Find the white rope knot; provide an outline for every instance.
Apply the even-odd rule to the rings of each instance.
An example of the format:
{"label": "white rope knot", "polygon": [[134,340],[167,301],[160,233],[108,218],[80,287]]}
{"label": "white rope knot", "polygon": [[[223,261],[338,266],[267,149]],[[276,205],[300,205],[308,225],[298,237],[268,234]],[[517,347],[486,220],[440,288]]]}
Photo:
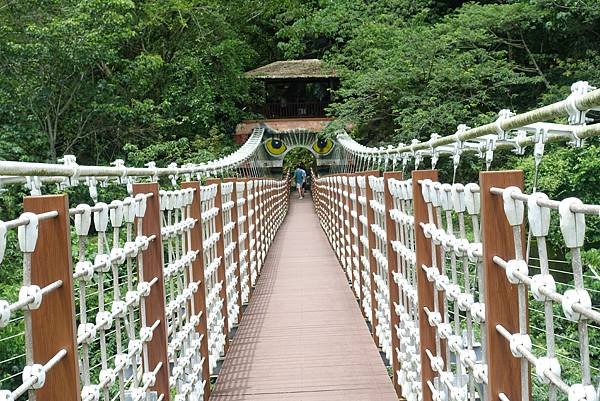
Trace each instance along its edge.
{"label": "white rope knot", "polygon": [[19,291],[18,298],[20,302],[25,304],[24,308],[27,310],[37,310],[41,306],[43,295],[40,287],[36,285],[30,285],[28,286],[23,286]]}
{"label": "white rope knot", "polygon": [[523,281],[515,274],[519,273],[524,276],[527,276],[529,271],[527,263],[523,260],[516,260],[514,259],[507,262],[506,267],[506,276],[509,282],[513,284],[519,284]]}
{"label": "white rope knot", "polygon": [[46,377],[46,373],[42,364],[34,364],[25,366],[23,371],[22,376],[23,383],[31,381],[30,387],[33,389],[39,389],[43,387],[45,383]]}
{"label": "white rope knot", "polygon": [[448,346],[450,350],[456,353],[458,353],[463,347],[463,342],[461,336],[457,335],[452,335],[448,337]]}
{"label": "white rope knot", "polygon": [[130,364],[130,359],[128,355],[120,353],[121,354],[116,354],[114,359],[115,363],[115,370],[117,371],[121,371]]}
{"label": "white rope knot", "polygon": [[460,293],[458,296],[458,306],[461,311],[465,311],[470,310],[471,304],[472,306],[474,302],[474,298],[472,294],[468,293]]}
{"label": "white rope knot", "polygon": [[113,317],[111,313],[107,311],[101,311],[96,314],[96,325],[97,329],[102,330],[109,330],[112,326],[113,321]]}
{"label": "white rope knot", "polygon": [[138,248],[138,253],[140,249],[141,250],[144,251],[148,249],[150,242],[149,238],[146,236],[142,235],[135,238],[135,243]]}
{"label": "white rope knot", "polygon": [[118,265],[120,265],[124,263],[126,259],[127,255],[124,249],[122,248],[112,248],[110,252],[110,258],[113,264]]}
{"label": "white rope knot", "polygon": [[126,315],[127,310],[127,306],[125,302],[119,300],[115,300],[112,304],[111,311],[113,316],[117,318],[124,318]]}
{"label": "white rope knot", "polygon": [[553,374],[556,378],[561,376],[561,367],[559,362],[557,358],[541,357],[537,359],[535,365],[535,369],[536,375],[541,382],[545,384],[550,384],[550,378],[549,373]]}
{"label": "white rope knot", "polygon": [[431,369],[435,372],[442,372],[444,368],[444,362],[442,358],[437,356],[432,356],[430,362]]}
{"label": "white rope knot", "polygon": [[10,321],[11,316],[11,312],[10,305],[7,301],[3,300],[0,300],[0,328],[6,327]]}
{"label": "white rope knot", "polygon": [[81,396],[82,400],[87,401],[98,401],[100,398],[100,386],[99,386],[95,384],[90,384],[92,385],[88,385],[84,386],[81,392]]}
{"label": "white rope knot", "polygon": [[564,315],[568,320],[575,321],[585,320],[588,318],[573,309],[574,304],[578,304],[582,307],[589,310],[592,306],[591,298],[587,290],[581,288],[576,289],[570,289],[566,291],[563,295],[562,303],[561,303]]}
{"label": "white rope knot", "polygon": [[531,353],[532,345],[531,339],[528,334],[516,333],[511,335],[509,342],[511,352],[515,358],[522,358],[523,356],[522,350],[518,348],[523,348]]}
{"label": "white rope knot", "polygon": [[128,355],[131,361],[132,360],[141,354],[143,348],[143,344],[141,340],[130,340],[128,344]]}
{"label": "white rope knot", "polygon": [[569,388],[568,397],[568,401],[597,401],[598,399],[596,392],[593,385],[584,385],[579,383],[573,385]]}
{"label": "white rope knot", "polygon": [[143,282],[138,283],[137,288],[137,292],[139,293],[141,297],[147,297],[150,295],[151,287],[150,283],[145,281],[141,281]]}
{"label": "white rope knot", "polygon": [[92,263],[88,261],[80,261],[76,263],[75,270],[75,274],[80,280],[87,281],[85,282],[90,281],[93,277],[94,271],[94,267]]}
{"label": "white rope knot", "polygon": [[117,372],[115,370],[111,369],[102,369],[100,372],[99,376],[99,380],[101,383],[105,383],[105,388],[110,386],[114,384],[116,381],[117,376]]}
{"label": "white rope knot", "polygon": [[488,381],[488,368],[486,364],[481,363],[477,363],[473,368],[473,375],[476,382],[481,384],[483,383],[487,383]]}
{"label": "white rope knot", "polygon": [[96,327],[93,323],[83,323],[78,326],[77,331],[77,338],[79,343],[91,344],[95,340],[97,332]]}
{"label": "white rope knot", "polygon": [[94,261],[94,265],[97,269],[100,273],[101,272],[105,273],[110,271],[111,265],[111,259],[109,254],[98,254],[97,256],[96,254]]}
{"label": "white rope knot", "polygon": [[535,300],[542,302],[551,300],[551,298],[541,292],[543,290],[547,293],[556,293],[556,284],[554,279],[552,275],[548,274],[536,274],[531,279],[531,291],[533,296]]}

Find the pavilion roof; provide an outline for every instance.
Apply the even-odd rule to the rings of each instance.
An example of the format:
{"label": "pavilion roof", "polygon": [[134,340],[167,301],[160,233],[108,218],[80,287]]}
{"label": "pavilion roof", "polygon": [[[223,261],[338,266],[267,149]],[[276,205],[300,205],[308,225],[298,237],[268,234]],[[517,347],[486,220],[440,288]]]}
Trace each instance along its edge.
{"label": "pavilion roof", "polygon": [[250,71],[246,72],[245,76],[249,78],[264,79],[292,79],[321,78],[331,78],[337,76],[334,70],[326,67],[321,59],[306,59],[304,60],[297,60],[277,61]]}

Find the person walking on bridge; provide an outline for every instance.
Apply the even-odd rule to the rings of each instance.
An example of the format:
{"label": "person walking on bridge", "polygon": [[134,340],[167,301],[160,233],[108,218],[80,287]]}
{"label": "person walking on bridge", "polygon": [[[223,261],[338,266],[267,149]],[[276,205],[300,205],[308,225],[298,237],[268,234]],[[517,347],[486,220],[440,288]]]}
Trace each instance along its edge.
{"label": "person walking on bridge", "polygon": [[306,171],[299,166],[301,165],[297,165],[294,173],[294,177],[299,196],[299,199],[303,199],[304,193],[304,188],[303,184],[305,183],[306,177]]}

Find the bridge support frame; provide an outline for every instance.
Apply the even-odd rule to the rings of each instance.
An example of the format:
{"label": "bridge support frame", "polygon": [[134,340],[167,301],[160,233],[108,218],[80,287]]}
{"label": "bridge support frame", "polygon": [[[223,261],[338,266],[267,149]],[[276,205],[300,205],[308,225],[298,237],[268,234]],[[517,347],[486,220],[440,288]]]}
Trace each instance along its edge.
{"label": "bridge support frame", "polygon": [[39,222],[39,238],[44,240],[38,242],[34,251],[31,255],[31,284],[42,288],[59,280],[63,282],[59,288],[45,296],[39,309],[31,311],[32,328],[31,326],[33,360],[37,363],[44,363],[54,356],[58,350],[64,349],[67,353],[47,374],[44,386],[36,391],[37,399],[47,401],[61,401],[65,399],[77,401],[81,399],[80,388],[80,381],[75,320],[67,317],[75,315],[70,229],[68,199],[68,195],[26,196],[23,204],[25,212],[40,213],[58,211],[57,217]]}
{"label": "bridge support frame", "polygon": [[[433,401],[433,395],[427,383],[433,381],[437,374],[432,368],[426,351],[436,350],[436,329],[429,325],[425,307],[434,311],[434,285],[428,281],[425,271],[420,267],[424,265],[429,267],[433,265],[433,259],[434,251],[438,262],[440,258],[439,250],[435,249],[430,239],[426,238],[421,227],[421,223],[428,224],[430,220],[428,206],[422,194],[421,187],[417,182],[427,179],[438,181],[438,170],[417,170],[412,172],[413,188],[413,201],[416,253],[416,261],[417,291],[419,314],[419,327],[421,370],[421,381],[423,397],[422,401]],[[436,213],[433,209],[431,218],[436,221]],[[440,355],[445,355],[446,351],[442,351]],[[441,264],[437,263],[438,269]],[[442,343],[443,349],[446,344]]]}
{"label": "bridge support frame", "polygon": [[389,190],[388,181],[390,179],[402,180],[403,176],[403,172],[384,172],[384,202],[386,214],[385,216],[387,241],[386,242],[387,252],[389,300],[390,313],[391,347],[391,364],[393,372],[393,381],[394,387],[399,398],[402,397],[401,390],[398,380],[398,372],[400,368],[398,357],[398,350],[400,346],[399,339],[395,328],[399,325],[399,317],[394,308],[394,303],[400,303],[398,286],[395,282],[393,272],[400,274],[398,260],[398,256],[392,245],[392,240],[399,239],[395,224],[389,212],[395,208],[393,197]]}
{"label": "bridge support frame", "polygon": [[375,222],[375,216],[374,211],[370,204],[373,199],[373,191],[369,184],[369,176],[380,177],[380,171],[378,170],[364,172],[366,184],[365,189],[366,205],[367,235],[369,254],[364,256],[369,260],[369,276],[371,284],[369,297],[370,297],[371,313],[372,318],[371,325],[371,333],[376,345],[380,343],[376,331],[378,323],[378,319],[376,314],[377,308],[375,292],[376,290],[376,285],[374,280],[374,276],[377,272],[377,262],[372,251],[376,246],[376,239],[374,231],[371,229],[371,225]]}
{"label": "bridge support frame", "polygon": [[[503,171],[501,172],[480,172],[481,220],[481,230],[483,246],[483,260],[486,318],[488,379],[489,399],[498,399],[499,393],[504,393],[509,399],[514,400],[522,399],[521,364],[520,360],[512,355],[509,344],[496,329],[496,325],[501,325],[512,333],[519,333],[519,299],[517,286],[507,282],[505,271],[494,263],[493,259],[495,255],[507,260],[515,259],[515,244],[513,231],[503,211],[503,200],[501,196],[495,195],[490,192],[491,187],[506,188],[513,185],[523,190],[523,171]],[[525,232],[522,224],[520,228],[521,236]],[[523,237],[520,243],[525,243]]]}
{"label": "bridge support frame", "polygon": [[156,376],[156,384],[151,388],[164,396],[163,401],[170,401],[169,372],[169,362],[167,348],[168,340],[167,325],[165,311],[165,293],[163,271],[163,247],[162,243],[159,186],[158,183],[133,184],[133,195],[151,193],[152,197],[148,198],[146,202],[146,209],[138,235],[150,236],[155,235],[155,240],[150,242],[149,247],[139,255],[143,260],[143,280],[149,282],[155,278],[158,278],[148,297],[144,299],[146,311],[146,323],[150,326],[156,321],[160,322],[148,344],[148,365],[145,371],[151,371],[161,362],[162,366]]}
{"label": "bridge support frame", "polygon": [[220,292],[220,297],[223,301],[221,309],[221,315],[224,321],[224,329],[223,329],[225,338],[224,353],[227,353],[229,342],[228,308],[227,295],[226,263],[224,253],[223,226],[222,195],[221,178],[213,178],[207,180],[206,184],[209,185],[216,184],[217,190],[215,200],[215,207],[218,208],[218,212],[215,218],[216,232],[221,233],[221,237],[217,243],[217,257],[221,259],[217,271],[217,279],[223,283]]}
{"label": "bridge support frame", "polygon": [[192,201],[190,208],[190,217],[196,219],[196,223],[191,231],[191,249],[195,249],[200,250],[196,258],[192,263],[192,268],[193,280],[199,283],[198,290],[194,295],[194,300],[195,310],[192,312],[197,315],[201,313],[199,322],[196,327],[196,331],[201,337],[200,351],[204,358],[202,365],[202,380],[205,381],[203,397],[204,401],[208,401],[210,394],[210,373],[209,362],[206,300],[206,286],[204,274],[204,265],[205,265],[203,248],[202,223],[201,210],[200,183],[196,181],[182,183],[181,187],[194,189]]}

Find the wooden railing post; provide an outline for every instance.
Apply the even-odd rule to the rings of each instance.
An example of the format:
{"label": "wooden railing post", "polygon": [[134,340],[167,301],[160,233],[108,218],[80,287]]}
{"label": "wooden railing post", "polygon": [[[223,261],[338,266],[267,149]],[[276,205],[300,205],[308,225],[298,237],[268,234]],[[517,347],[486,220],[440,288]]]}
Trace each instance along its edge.
{"label": "wooden railing post", "polygon": [[[493,257],[498,256],[507,261],[515,258],[514,236],[513,229],[509,224],[504,212],[503,198],[490,192],[491,187],[505,188],[511,186],[523,188],[523,171],[506,171],[502,172],[480,172],[481,226],[482,235],[487,344],[488,384],[488,399],[498,399],[498,394],[503,393],[511,400],[521,400],[521,385],[520,360],[512,355],[508,341],[496,330],[496,326],[500,324],[510,332],[519,333],[519,319],[518,286],[510,284],[506,277],[505,271],[494,263]],[[524,233],[523,226],[520,233]]]}
{"label": "wooden railing post", "polygon": [[35,250],[31,255],[31,284],[42,288],[59,280],[63,282],[61,287],[43,297],[43,301],[39,309],[31,311],[32,321],[31,331],[33,350],[33,358],[36,363],[44,364],[62,349],[66,350],[66,355],[47,374],[44,386],[36,391],[37,399],[47,401],[80,400],[80,386],[75,319],[74,293],[73,289],[70,226],[68,200],[67,195],[28,196],[24,200],[24,211],[38,214],[51,211],[58,211],[58,217],[38,222],[38,240]]}
{"label": "wooden railing post", "polygon": [[352,288],[354,282],[353,278],[354,266],[354,261],[353,240],[351,228],[353,222],[351,214],[352,207],[350,198],[351,192],[351,188],[349,184],[349,181],[351,174],[345,174],[343,189],[342,189],[345,194],[343,203],[344,213],[344,227],[346,247],[346,260],[347,266],[346,268],[349,282]]}
{"label": "wooden railing post", "polygon": [[392,179],[401,180],[403,176],[402,172],[384,172],[384,197],[387,244],[388,281],[389,291],[390,321],[391,339],[391,364],[393,372],[393,383],[398,397],[401,397],[401,389],[398,380],[398,372],[400,368],[398,358],[397,351],[400,345],[398,336],[396,332],[396,328],[399,324],[399,317],[396,312],[394,306],[395,303],[400,303],[398,286],[395,282],[393,272],[400,274],[398,260],[398,256],[392,245],[392,240],[397,239],[397,234],[396,225],[389,212],[395,208],[393,197],[389,189],[388,180]]}
{"label": "wooden railing post", "polygon": [[[361,248],[359,238],[360,240],[360,223],[358,219],[358,188],[355,173],[350,173],[348,179],[348,199],[350,227],[350,240],[352,272],[351,282],[355,296],[360,304],[361,296],[361,290],[362,282],[360,272],[360,263],[361,265],[360,252]],[[354,195],[354,200],[352,200],[352,195]],[[350,185],[351,182],[354,185]]]}
{"label": "wooden railing post", "polygon": [[[251,277],[250,256],[251,249],[250,248],[249,217],[248,215],[249,207],[249,202],[248,197],[249,193],[248,188],[248,179],[243,179],[245,186],[244,184],[243,196],[245,200],[243,207],[243,213],[246,218],[243,223],[244,227],[243,231],[246,235],[244,241],[244,248],[247,252],[246,253],[246,272],[248,279],[248,300],[251,296],[253,291],[253,285]],[[242,310],[239,311],[242,313]]]}
{"label": "wooden railing post", "polygon": [[151,388],[159,394],[163,394],[165,401],[170,400],[168,347],[168,337],[165,313],[165,297],[163,271],[163,251],[161,231],[161,215],[158,183],[133,184],[133,195],[151,193],[152,197],[148,198],[146,202],[146,210],[142,222],[142,232],[138,232],[137,235],[156,236],[155,240],[150,242],[149,247],[141,253],[143,264],[143,280],[149,282],[157,277],[157,281],[153,286],[149,295],[144,300],[146,312],[146,324],[151,325],[156,321],[160,322],[153,334],[152,339],[148,344],[148,360],[149,366],[145,368],[152,371],[160,362],[163,365],[156,376],[156,384]]}
{"label": "wooden railing post", "polygon": [[201,337],[200,351],[203,358],[202,371],[202,378],[205,382],[203,400],[208,401],[210,394],[210,377],[209,360],[207,319],[205,278],[204,277],[204,259],[202,229],[200,186],[200,182],[183,182],[181,188],[194,188],[193,198],[191,206],[190,217],[198,220],[191,231],[191,250],[199,250],[197,257],[192,263],[192,278],[195,282],[199,282],[198,290],[194,295],[194,300],[195,310],[192,312],[196,315],[201,314],[199,323],[196,327],[196,331]]}
{"label": "wooden railing post", "polygon": [[[434,287],[428,280],[422,266],[432,266],[432,241],[426,238],[420,225],[429,223],[428,208],[421,191],[421,186],[417,183],[421,180],[428,179],[438,181],[438,172],[434,170],[417,170],[412,172],[413,190],[414,219],[416,250],[417,292],[419,311],[419,330],[421,362],[421,379],[423,395],[423,401],[432,401],[433,397],[432,393],[427,383],[429,381],[433,382],[436,374],[431,367],[430,361],[425,351],[428,350],[434,352],[436,345],[436,331],[435,327],[430,326],[428,322],[428,317],[425,311],[426,306],[429,310],[434,310]],[[435,216],[433,218],[435,222]]]}
{"label": "wooden railing post", "polygon": [[232,231],[232,240],[236,242],[235,248],[233,252],[233,261],[236,265],[235,274],[237,278],[236,289],[238,296],[237,303],[239,312],[238,313],[238,325],[242,317],[242,295],[241,284],[240,251],[239,240],[238,211],[237,200],[238,202],[237,181],[235,178],[226,178],[225,182],[233,182],[233,190],[231,196],[231,200],[235,203],[231,211],[231,219],[234,223]]}
{"label": "wooden railing post", "polygon": [[215,207],[218,208],[218,212],[215,218],[216,232],[221,233],[216,245],[217,251],[217,257],[221,259],[217,271],[217,280],[223,283],[220,290],[220,297],[223,301],[221,309],[221,316],[223,317],[224,323],[223,333],[225,337],[225,342],[224,351],[226,354],[228,347],[229,334],[228,315],[227,293],[226,264],[224,254],[223,216],[222,205],[222,189],[220,179],[217,178],[207,179],[207,185],[216,184],[217,188],[215,200]]}
{"label": "wooden railing post", "polygon": [[327,177],[327,182],[326,194],[327,199],[326,212],[327,213],[328,229],[327,234],[337,258],[337,253],[335,249],[335,235],[334,231],[335,227],[334,222],[335,222],[334,203],[334,182],[335,180],[333,176],[329,176],[331,177]]}
{"label": "wooden railing post", "polygon": [[246,184],[246,197],[248,205],[247,211],[249,247],[248,246],[249,257],[250,285],[251,289],[250,294],[252,294],[253,290],[256,285],[258,264],[257,261],[257,241],[256,234],[257,236],[256,216],[257,218],[256,203],[257,200],[254,195],[256,182],[256,179],[250,179]]}
{"label": "wooden railing post", "polygon": [[377,262],[373,253],[373,250],[376,246],[376,241],[375,234],[371,228],[371,226],[375,220],[374,211],[371,206],[370,203],[373,198],[373,191],[369,184],[369,176],[379,177],[381,173],[377,170],[375,171],[366,172],[366,183],[365,194],[366,200],[367,236],[369,247],[369,255],[365,255],[369,261],[369,276],[371,284],[370,287],[370,300],[372,321],[371,322],[371,329],[373,338],[376,344],[379,344],[379,340],[376,331],[378,320],[376,313],[377,305],[375,293],[376,285],[374,280],[374,276],[377,272]]}

